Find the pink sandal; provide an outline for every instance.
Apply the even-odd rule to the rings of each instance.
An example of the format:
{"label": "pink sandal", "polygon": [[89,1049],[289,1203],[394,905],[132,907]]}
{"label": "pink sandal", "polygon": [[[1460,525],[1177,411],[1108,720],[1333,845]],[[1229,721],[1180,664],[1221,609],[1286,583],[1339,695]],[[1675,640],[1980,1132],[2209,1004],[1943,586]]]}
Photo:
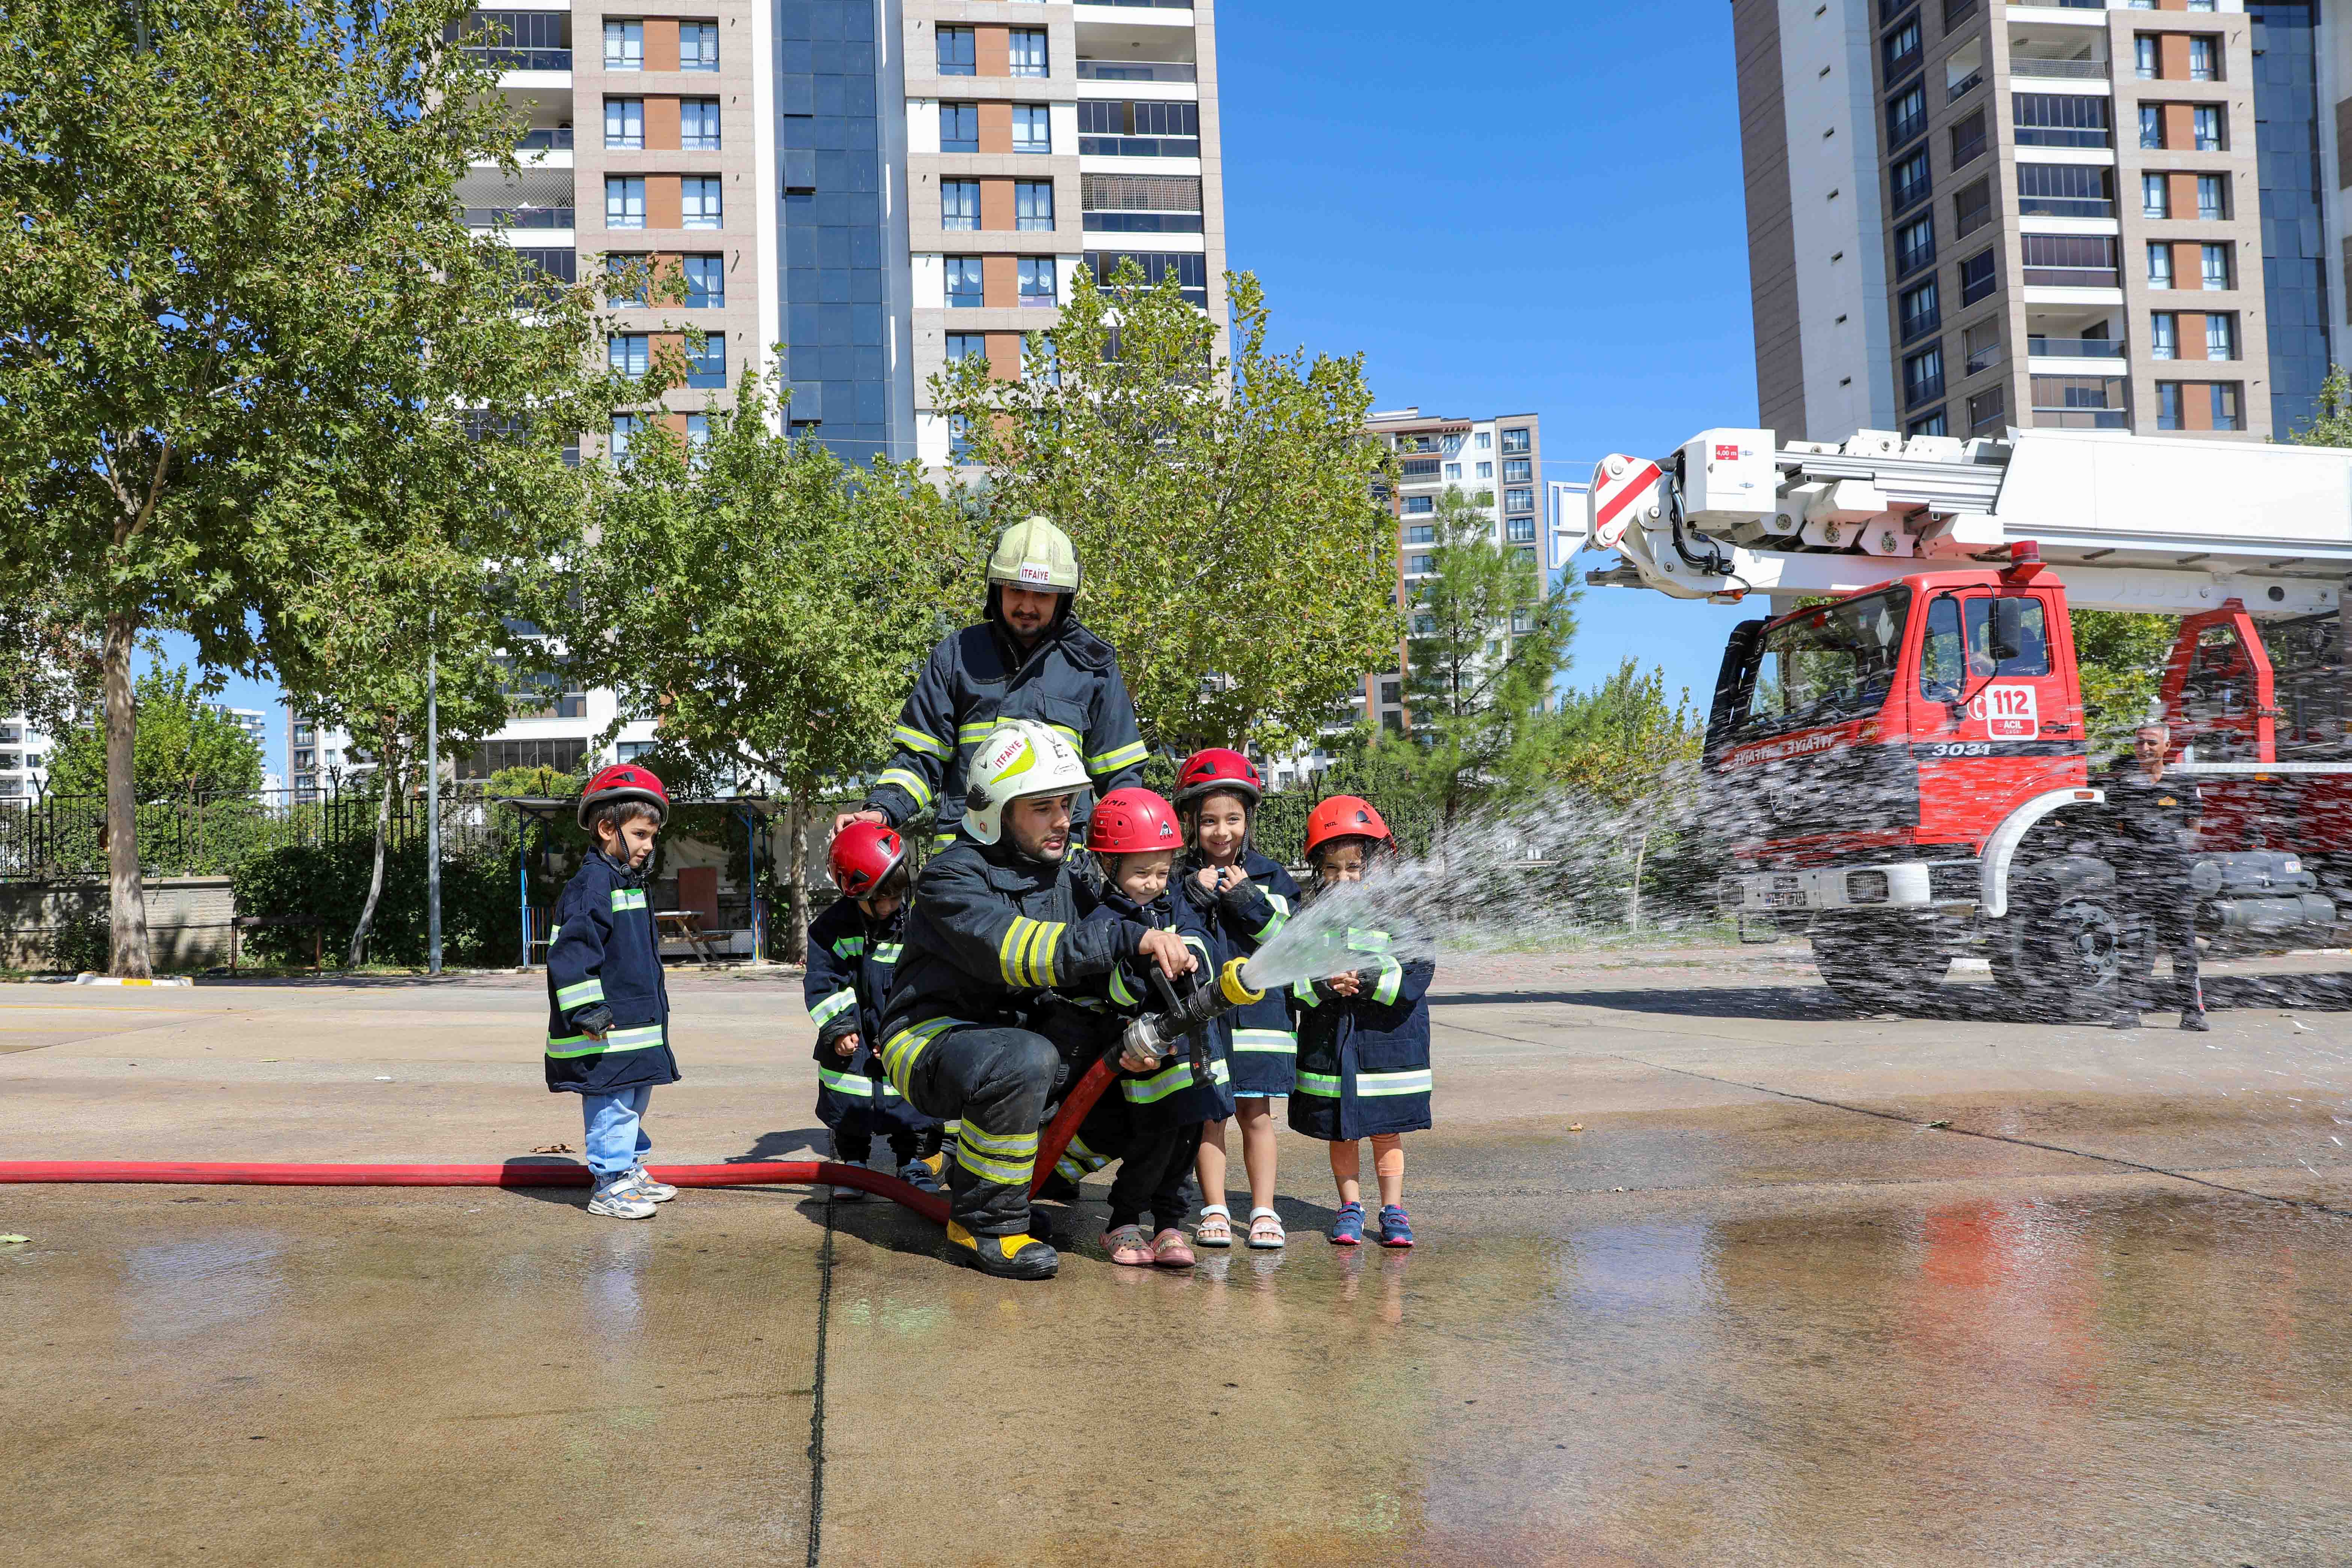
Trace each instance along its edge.
{"label": "pink sandal", "polygon": [[1138,1225],[1129,1224],[1107,1232],[1102,1237],[1102,1244],[1115,1266],[1150,1267],[1158,1261],[1152,1243]]}
{"label": "pink sandal", "polygon": [[1151,1238],[1150,1261],[1162,1268],[1182,1268],[1194,1267],[1196,1256],[1179,1230],[1171,1226],[1160,1231]]}

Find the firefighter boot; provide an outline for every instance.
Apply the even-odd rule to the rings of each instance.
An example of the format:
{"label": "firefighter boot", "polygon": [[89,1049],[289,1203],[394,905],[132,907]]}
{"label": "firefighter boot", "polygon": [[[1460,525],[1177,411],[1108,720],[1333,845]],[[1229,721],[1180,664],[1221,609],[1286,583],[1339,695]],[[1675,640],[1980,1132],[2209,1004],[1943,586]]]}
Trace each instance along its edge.
{"label": "firefighter boot", "polygon": [[950,1240],[970,1252],[972,1264],[984,1273],[999,1278],[1021,1279],[1043,1279],[1054,1277],[1058,1268],[1058,1255],[1052,1246],[1025,1235],[1007,1236],[977,1236],[952,1219],[946,1227]]}

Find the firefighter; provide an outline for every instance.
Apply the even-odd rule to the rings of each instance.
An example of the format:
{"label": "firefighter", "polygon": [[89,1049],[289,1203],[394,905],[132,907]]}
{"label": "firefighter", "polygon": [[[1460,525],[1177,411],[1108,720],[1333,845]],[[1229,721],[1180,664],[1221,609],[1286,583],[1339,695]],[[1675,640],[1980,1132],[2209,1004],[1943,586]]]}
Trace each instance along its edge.
{"label": "firefighter", "polygon": [[1068,535],[1043,516],[1033,516],[1005,530],[990,559],[984,620],[938,643],[894,730],[897,750],[859,810],[835,818],[835,833],[857,819],[898,828],[939,805],[932,847],[952,843],[973,752],[1001,721],[1017,719],[1041,723],[1061,734],[1084,757],[1085,783],[1097,795],[1139,783],[1146,752],[1114,650],[1074,618],[1073,607],[1081,582],[1080,565]]}
{"label": "firefighter", "polygon": [[[2186,779],[2167,779],[2166,761],[2170,738],[2168,725],[2156,721],[2136,731],[2134,758],[2128,764],[2120,761],[2103,781],[2105,791],[2105,824],[2107,858],[2116,870],[2118,906],[2146,912],[2153,945],[2168,946],[2172,954],[2174,984],[2180,1002],[2180,1028],[2200,1032],[2209,1028],[2200,977],[2196,936],[2197,896],[2190,879],[2190,862],[2202,808],[2198,786]],[[2141,1007],[2156,1005],[2151,984],[2144,994],[2132,976],[2125,977],[2112,1026],[2137,1027]]]}
{"label": "firefighter", "polygon": [[[981,742],[969,771],[961,837],[929,861],[919,881],[883,1024],[882,1064],[893,1086],[924,1115],[961,1122],[949,1174],[950,1237],[984,1273],[1015,1279],[1048,1279],[1059,1263],[1054,1247],[1029,1235],[1029,1192],[1043,1112],[1055,1087],[1060,1063],[1055,1046],[1031,1026],[1057,984],[1101,979],[1124,958],[1147,957],[1172,979],[1197,966],[1180,934],[1124,920],[1082,923],[1066,858],[1073,809],[1092,775],[1062,731],[1031,720],[1000,724]],[[1121,1059],[1128,1070],[1151,1070],[1157,1059]]]}

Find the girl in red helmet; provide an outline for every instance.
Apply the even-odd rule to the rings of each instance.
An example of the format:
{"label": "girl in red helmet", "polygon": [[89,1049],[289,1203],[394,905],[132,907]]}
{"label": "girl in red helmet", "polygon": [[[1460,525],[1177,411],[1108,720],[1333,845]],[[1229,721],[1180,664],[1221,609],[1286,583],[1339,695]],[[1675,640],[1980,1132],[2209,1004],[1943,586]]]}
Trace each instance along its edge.
{"label": "girl in red helmet", "polygon": [[[938,1190],[930,1158],[939,1149],[943,1124],[914,1109],[889,1082],[877,1053],[884,1003],[900,952],[909,875],[904,843],[893,829],[858,821],[835,837],[828,857],[832,879],[843,895],[808,926],[804,1001],[817,1031],[814,1052],[820,1083],[815,1114],[831,1133],[835,1160],[858,1166],[867,1163],[877,1133],[887,1139],[901,1178],[927,1191]],[[835,1201],[854,1201],[865,1195],[856,1188],[835,1187]]]}
{"label": "girl in red helmet", "polygon": [[[1188,1054],[1164,1058],[1150,1071],[1123,1073],[1083,1124],[1055,1173],[1071,1183],[1118,1156],[1122,1163],[1112,1185],[1103,1245],[1114,1264],[1186,1268],[1196,1260],[1179,1226],[1190,1206],[1183,1193],[1204,1120],[1230,1112],[1229,1069],[1219,1035],[1212,1034],[1208,1080],[1197,1079]],[[1164,798],[1149,790],[1132,786],[1108,792],[1096,805],[1086,840],[1103,874],[1103,886],[1087,921],[1130,921],[1151,929],[1176,930],[1206,967],[1212,946],[1210,933],[1171,888],[1171,868],[1181,843],[1174,810]],[[1110,1047],[1127,1018],[1160,1005],[1145,969],[1150,961],[1127,960],[1106,975],[1092,1022],[1066,1018],[1052,1032],[1080,1071]],[[1141,1221],[1148,1213],[1157,1228],[1148,1230]]]}
{"label": "girl in red helmet", "polygon": [[[1334,1245],[1360,1246],[1364,1233],[1360,1140],[1371,1139],[1381,1204],[1378,1241],[1390,1247],[1410,1247],[1414,1241],[1402,1201],[1403,1133],[1431,1127],[1430,1026],[1425,994],[1434,973],[1434,961],[1409,955],[1423,944],[1411,932],[1351,926],[1333,937],[1346,965],[1326,979],[1301,982],[1293,988],[1299,1029],[1297,1086],[1287,1106],[1292,1130],[1326,1142],[1341,1205],[1328,1237]],[[1309,817],[1305,841],[1307,858],[1317,873],[1316,897],[1379,875],[1398,847],[1376,809],[1358,796],[1334,796],[1318,804]]]}
{"label": "girl in red helmet", "polygon": [[[1299,890],[1286,868],[1251,846],[1253,819],[1264,790],[1256,768],[1238,751],[1214,747],[1193,753],[1180,769],[1176,804],[1187,846],[1177,868],[1184,896],[1200,912],[1218,941],[1213,966],[1255,954],[1286,923]],[[1292,1091],[1297,1042],[1288,1000],[1278,991],[1229,1016],[1235,1118],[1241,1124],[1244,1160],[1251,1194],[1248,1245],[1258,1249],[1280,1248],[1287,1237],[1272,1204],[1276,1176],[1277,1137],[1271,1115],[1271,1100]],[[1226,1192],[1228,1164],[1225,1121],[1213,1119],[1203,1127],[1197,1168],[1204,1205],[1195,1239],[1204,1247],[1231,1247],[1233,1237]]]}

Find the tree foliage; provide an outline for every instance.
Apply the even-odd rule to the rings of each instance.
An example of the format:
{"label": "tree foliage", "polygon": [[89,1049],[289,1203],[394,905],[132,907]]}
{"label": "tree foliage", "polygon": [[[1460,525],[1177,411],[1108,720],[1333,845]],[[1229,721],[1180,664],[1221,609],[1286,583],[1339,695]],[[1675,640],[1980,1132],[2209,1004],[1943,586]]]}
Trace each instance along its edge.
{"label": "tree foliage", "polygon": [[2150,614],[2076,609],[2071,611],[2089,748],[2095,757],[2129,750],[2132,731],[2147,719],[2159,693],[2168,655],[2179,635],[2180,617]]}
{"label": "tree foliage", "polygon": [[142,0],[135,5],[24,0],[0,12],[0,193],[14,216],[0,238],[0,566],[57,584],[60,625],[102,627],[107,706],[122,726],[109,735],[115,966],[129,974],[148,965],[130,802],[130,649],[151,626],[190,634],[206,668],[247,669],[292,658],[310,629],[298,608],[318,569],[408,531],[415,497],[448,498],[435,514],[484,556],[520,561],[559,555],[578,508],[561,447],[640,391],[595,368],[600,331],[590,293],[539,279],[512,247],[467,229],[455,184],[478,160],[514,170],[515,125],[491,76],[442,40],[464,0]]}
{"label": "tree foliage", "polygon": [[1104,289],[1083,274],[1057,327],[1034,337],[1022,380],[992,379],[985,361],[965,359],[934,381],[934,401],[968,441],[967,460],[986,468],[986,500],[999,524],[1042,511],[1071,532],[1087,573],[1078,615],[1118,650],[1146,740],[1178,752],[1198,743],[1280,745],[1317,732],[1366,670],[1388,665],[1397,638],[1393,517],[1373,499],[1393,461],[1361,427],[1371,400],[1360,359],[1271,353],[1261,287],[1249,274],[1228,275],[1235,353],[1220,354],[1214,323],[1183,299],[1172,277],[1147,289],[1131,262]]}
{"label": "tree foliage", "polygon": [[[205,692],[185,667],[155,667],[138,678],[133,690],[138,720],[133,763],[134,796],[139,804],[257,791],[262,784],[263,759],[248,734],[229,716],[206,703]],[[60,795],[103,795],[107,775],[103,719],[94,716],[61,734],[51,754],[48,792]]]}

